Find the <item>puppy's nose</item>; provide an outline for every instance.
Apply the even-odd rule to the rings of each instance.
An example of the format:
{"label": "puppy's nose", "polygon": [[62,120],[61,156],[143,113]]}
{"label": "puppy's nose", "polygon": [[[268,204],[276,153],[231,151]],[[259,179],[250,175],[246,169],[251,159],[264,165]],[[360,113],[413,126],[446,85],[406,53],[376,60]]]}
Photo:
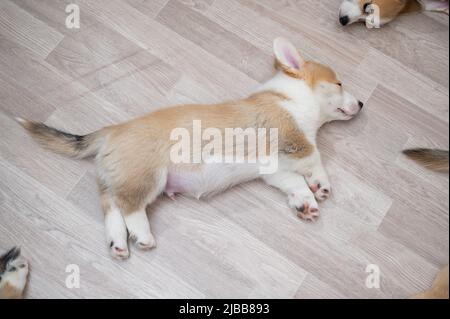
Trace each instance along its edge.
{"label": "puppy's nose", "polygon": [[359,101],[358,104],[361,109],[364,107],[364,103],[361,101]]}
{"label": "puppy's nose", "polygon": [[341,25],[346,26],[350,21],[349,17],[347,16],[342,16],[342,18],[341,16],[339,20],[341,24]]}

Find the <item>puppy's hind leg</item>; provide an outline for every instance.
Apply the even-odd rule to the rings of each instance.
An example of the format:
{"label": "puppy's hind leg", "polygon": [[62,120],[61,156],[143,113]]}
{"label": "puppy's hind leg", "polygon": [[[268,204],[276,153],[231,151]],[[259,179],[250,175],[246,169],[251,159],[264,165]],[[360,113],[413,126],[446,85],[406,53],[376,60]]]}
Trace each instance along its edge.
{"label": "puppy's hind leg", "polygon": [[128,236],[125,222],[119,209],[115,204],[113,198],[108,189],[99,182],[101,203],[105,216],[105,225],[107,245],[109,246],[111,256],[117,259],[122,260],[129,258],[128,241],[127,243]]}
{"label": "puppy's hind leg", "polygon": [[166,172],[165,173],[157,174],[140,184],[130,185],[121,188],[117,195],[116,199],[117,203],[120,208],[128,230],[130,238],[135,241],[136,246],[140,249],[147,250],[156,247],[156,240],[152,234],[147,214],[146,213],[146,206],[154,202],[159,195],[163,192],[166,185],[167,176]]}
{"label": "puppy's hind leg", "polygon": [[130,238],[135,241],[136,246],[140,249],[144,250],[148,250],[152,248],[156,247],[156,241],[154,237],[151,232],[149,221],[146,212],[145,207],[124,216],[126,226],[129,231]]}

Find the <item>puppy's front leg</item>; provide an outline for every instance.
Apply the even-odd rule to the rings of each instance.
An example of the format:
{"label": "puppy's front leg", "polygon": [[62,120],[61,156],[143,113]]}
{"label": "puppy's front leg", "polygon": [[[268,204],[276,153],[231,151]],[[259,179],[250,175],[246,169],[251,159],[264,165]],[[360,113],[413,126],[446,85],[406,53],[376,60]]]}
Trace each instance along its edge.
{"label": "puppy's front leg", "polygon": [[313,221],[319,216],[319,211],[318,204],[314,197],[314,195],[308,186],[303,176],[294,172],[280,170],[275,174],[263,176],[263,179],[266,183],[279,189],[288,195],[288,202],[290,207],[298,211],[298,216],[303,219]]}
{"label": "puppy's front leg", "polygon": [[312,168],[312,170],[306,173],[305,177],[310,189],[314,193],[315,197],[318,201],[323,201],[329,198],[331,194],[331,187],[328,175],[320,159]]}

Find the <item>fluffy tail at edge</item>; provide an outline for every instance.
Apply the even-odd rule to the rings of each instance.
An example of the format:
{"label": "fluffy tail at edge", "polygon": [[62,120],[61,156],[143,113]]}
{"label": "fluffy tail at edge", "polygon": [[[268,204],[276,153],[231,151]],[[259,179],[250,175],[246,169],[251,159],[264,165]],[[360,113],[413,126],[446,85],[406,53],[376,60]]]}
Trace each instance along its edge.
{"label": "fluffy tail at edge", "polygon": [[422,7],[424,11],[439,12],[444,13],[448,15],[449,13],[449,0],[418,0]]}
{"label": "fluffy tail at edge", "polygon": [[44,124],[30,121],[20,118],[16,118],[16,121],[23,126],[34,139],[43,147],[56,153],[70,157],[81,159],[96,155],[98,151],[98,139],[101,132],[97,132],[83,136],[70,134],[50,127]]}
{"label": "fluffy tail at edge", "polygon": [[424,166],[429,169],[439,172],[449,172],[449,151],[440,150],[434,149],[430,149],[418,148],[416,149],[410,149],[403,151],[404,154],[413,160]]}

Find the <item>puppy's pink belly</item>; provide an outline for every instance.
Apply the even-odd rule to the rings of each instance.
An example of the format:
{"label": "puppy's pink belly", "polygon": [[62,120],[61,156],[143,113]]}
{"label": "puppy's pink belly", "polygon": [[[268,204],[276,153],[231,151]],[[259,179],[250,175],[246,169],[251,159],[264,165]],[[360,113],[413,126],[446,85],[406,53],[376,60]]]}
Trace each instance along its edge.
{"label": "puppy's pink belly", "polygon": [[176,194],[183,194],[192,196],[198,198],[203,194],[202,187],[204,183],[202,183],[202,176],[201,172],[183,171],[169,171],[165,192],[168,196],[172,197]]}
{"label": "puppy's pink belly", "polygon": [[257,171],[253,168],[242,166],[205,165],[200,169],[192,171],[191,170],[173,169],[169,170],[165,192],[169,196],[173,196],[176,194],[183,194],[197,198],[218,193],[242,182],[250,180],[258,177]]}

